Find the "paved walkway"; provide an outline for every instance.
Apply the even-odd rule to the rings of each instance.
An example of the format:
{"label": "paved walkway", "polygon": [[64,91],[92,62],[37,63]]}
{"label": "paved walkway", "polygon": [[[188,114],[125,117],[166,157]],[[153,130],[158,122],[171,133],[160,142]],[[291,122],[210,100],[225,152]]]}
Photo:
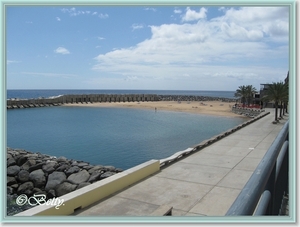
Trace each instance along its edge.
{"label": "paved walkway", "polygon": [[90,216],[148,216],[161,205],[166,205],[173,206],[172,216],[224,216],[250,177],[283,126],[286,120],[281,120],[279,124],[272,124],[274,117],[274,109],[267,109],[270,114],[201,150],[163,169],[158,173],[151,176],[146,179],[87,208],[78,211],[73,215]]}

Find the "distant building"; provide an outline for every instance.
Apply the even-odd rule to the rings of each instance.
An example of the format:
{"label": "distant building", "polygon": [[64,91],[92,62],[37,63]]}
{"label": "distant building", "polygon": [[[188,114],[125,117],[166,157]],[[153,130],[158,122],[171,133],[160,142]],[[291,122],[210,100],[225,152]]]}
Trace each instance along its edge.
{"label": "distant building", "polygon": [[[261,98],[267,94],[267,91],[270,85],[271,84],[260,84],[260,95],[261,104],[263,108],[273,108],[274,106],[274,102],[270,101],[271,102],[263,102],[261,99]],[[287,76],[284,81],[285,85],[287,83],[289,83],[289,72],[288,70]]]}
{"label": "distant building", "polygon": [[262,99],[267,93],[268,87],[269,89],[270,84],[260,84],[260,100],[262,108],[273,108],[274,106],[274,102],[270,101],[271,102],[263,102]]}

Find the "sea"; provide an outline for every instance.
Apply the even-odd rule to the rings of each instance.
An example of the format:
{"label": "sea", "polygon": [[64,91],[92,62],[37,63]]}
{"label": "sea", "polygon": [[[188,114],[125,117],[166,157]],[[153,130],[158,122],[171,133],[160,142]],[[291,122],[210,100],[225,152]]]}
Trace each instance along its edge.
{"label": "sea", "polygon": [[[93,165],[108,165],[125,170],[152,159],[164,159],[179,151],[184,150],[231,128],[245,121],[244,118],[225,117],[159,110],[120,108],[101,108],[56,106],[50,107],[15,109],[8,109],[6,116],[6,133],[7,147],[15,149],[22,149],[33,152],[39,152],[43,154],[88,162]],[[213,97],[234,98],[234,91],[202,91],[148,90],[7,90],[7,99],[16,98],[21,99],[44,98],[67,94],[142,94],[208,96]]]}

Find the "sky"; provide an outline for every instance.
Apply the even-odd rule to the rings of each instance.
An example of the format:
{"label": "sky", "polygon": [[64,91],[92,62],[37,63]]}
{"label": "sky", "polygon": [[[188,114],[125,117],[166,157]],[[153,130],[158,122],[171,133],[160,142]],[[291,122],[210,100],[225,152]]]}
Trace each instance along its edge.
{"label": "sky", "polygon": [[160,6],[156,5],[128,6],[96,6],[62,5],[60,6],[7,6],[6,11],[6,89],[141,89],[154,90],[206,90],[235,91],[240,85],[252,85],[259,91],[260,84],[284,81],[289,69],[289,7],[249,7],[222,5],[218,6],[198,5],[178,5]]}

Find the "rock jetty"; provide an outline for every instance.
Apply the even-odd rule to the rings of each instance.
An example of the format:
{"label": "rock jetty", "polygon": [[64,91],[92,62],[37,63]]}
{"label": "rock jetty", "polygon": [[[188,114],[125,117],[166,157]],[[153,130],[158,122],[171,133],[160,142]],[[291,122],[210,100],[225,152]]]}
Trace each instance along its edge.
{"label": "rock jetty", "polygon": [[83,161],[78,161],[61,157],[56,158],[56,157],[38,153],[34,153],[24,150],[7,148],[7,195],[16,195],[25,194],[29,197],[35,194],[45,194],[47,199],[61,196],[88,185],[123,171],[122,169],[111,166],[93,165]]}
{"label": "rock jetty", "polygon": [[183,95],[158,95],[158,101],[214,101],[231,102],[236,102],[236,99],[234,98],[215,97],[205,96],[201,96]]}

